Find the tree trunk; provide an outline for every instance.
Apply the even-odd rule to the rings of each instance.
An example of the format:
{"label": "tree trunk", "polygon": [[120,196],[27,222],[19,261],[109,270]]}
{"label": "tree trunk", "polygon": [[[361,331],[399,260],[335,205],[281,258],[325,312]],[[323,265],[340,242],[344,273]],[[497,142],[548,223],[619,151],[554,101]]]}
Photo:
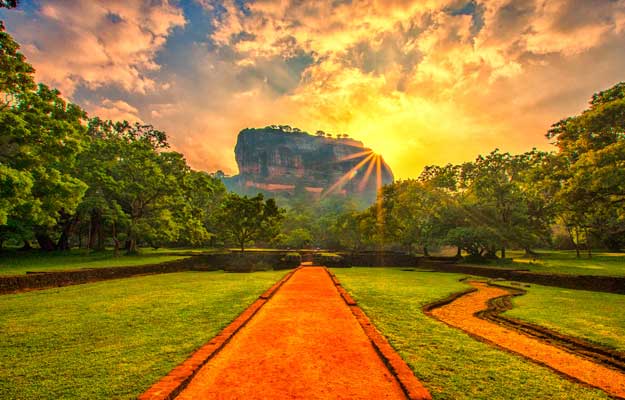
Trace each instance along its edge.
{"label": "tree trunk", "polygon": [[132,238],[134,239],[129,239],[127,242],[127,248],[126,253],[130,255],[132,254],[136,254],[138,252],[137,247],[137,243],[136,239]]}
{"label": "tree trunk", "polygon": [[58,240],[56,246],[56,250],[66,251],[70,250],[69,239],[71,232],[75,225],[78,220],[77,216],[72,216],[61,209],[60,214],[61,218],[60,222],[61,228],[61,235]]}
{"label": "tree trunk", "polygon": [[462,249],[459,245],[457,248],[456,258],[461,258],[462,256]]}
{"label": "tree trunk", "polygon": [[97,209],[93,209],[90,214],[89,244],[89,249],[100,250],[104,250],[104,244],[102,216],[101,210]]}
{"label": "tree trunk", "polygon": [[501,250],[501,258],[504,259],[506,258],[506,251],[505,247],[502,247]]}
{"label": "tree trunk", "polygon": [[70,250],[69,241],[69,236],[66,229],[63,229],[61,235],[58,240],[56,245],[56,249],[62,251],[68,251]]}
{"label": "tree trunk", "polygon": [[95,223],[94,217],[94,213],[92,210],[90,217],[89,227],[88,236],[88,241],[87,245],[88,249],[92,250],[95,246],[95,231],[94,227]]}
{"label": "tree trunk", "polygon": [[429,257],[430,256],[427,246],[423,246],[423,253],[425,257]]}
{"label": "tree trunk", "polygon": [[104,225],[101,219],[97,227],[97,238],[98,236],[97,243],[97,250],[101,250],[99,251],[105,250],[105,242]]}
{"label": "tree trunk", "polygon": [[114,243],[114,257],[118,257],[119,256],[120,244],[119,239],[118,241],[116,230],[116,226],[115,222],[113,222],[112,227],[112,236]]}
{"label": "tree trunk", "polygon": [[24,240],[23,243],[23,245],[20,249],[19,247],[19,251],[28,251],[32,250],[32,247],[29,241],[28,240]]}
{"label": "tree trunk", "polygon": [[55,249],[55,244],[47,233],[36,233],[35,237],[41,249],[41,250],[48,251],[54,251]]}
{"label": "tree trunk", "polygon": [[530,258],[528,257],[534,257],[538,256],[538,253],[535,252],[528,247],[526,247],[524,248],[525,252],[524,257]]}
{"label": "tree trunk", "polygon": [[590,237],[589,235],[588,228],[585,228],[586,243],[587,249],[588,259],[592,258],[592,254]]}
{"label": "tree trunk", "polygon": [[576,257],[579,258],[580,258],[579,240],[579,229],[576,229],[575,234],[576,238],[574,241],[576,252]]}

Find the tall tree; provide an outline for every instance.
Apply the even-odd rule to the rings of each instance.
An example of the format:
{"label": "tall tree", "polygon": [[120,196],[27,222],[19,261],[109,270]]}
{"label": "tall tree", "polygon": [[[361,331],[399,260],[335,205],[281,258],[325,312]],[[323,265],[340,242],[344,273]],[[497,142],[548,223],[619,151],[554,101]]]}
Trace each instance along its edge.
{"label": "tall tree", "polygon": [[277,207],[276,202],[272,199],[265,200],[262,194],[250,198],[231,193],[224,199],[221,216],[222,228],[225,232],[238,246],[243,252],[247,245],[258,240],[270,240],[280,233],[280,225],[283,218],[284,210]]}
{"label": "tall tree", "polygon": [[555,172],[560,176],[561,185],[558,195],[565,220],[570,232],[575,232],[575,237],[582,236],[590,255],[591,236],[599,237],[606,246],[619,248],[622,244],[621,238],[625,232],[625,81],[593,95],[588,108],[579,115],[564,119],[553,125],[547,136],[552,139],[558,148],[559,169]]}

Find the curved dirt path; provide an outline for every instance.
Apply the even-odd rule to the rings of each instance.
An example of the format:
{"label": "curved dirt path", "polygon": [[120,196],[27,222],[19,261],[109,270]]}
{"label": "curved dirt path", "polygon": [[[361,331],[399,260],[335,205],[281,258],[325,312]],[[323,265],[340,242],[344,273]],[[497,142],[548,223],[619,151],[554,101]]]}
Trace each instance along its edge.
{"label": "curved dirt path", "polygon": [[177,399],[407,399],[397,381],[381,360],[353,314],[340,296],[326,271],[320,267],[308,267],[298,270],[271,299],[223,349],[201,369]]}
{"label": "curved dirt path", "polygon": [[478,290],[463,296],[446,305],[431,311],[432,315],[443,322],[486,340],[508,350],[522,355],[568,376],[585,383],[599,388],[616,397],[625,398],[625,374],[590,361],[545,343],[539,340],[519,333],[513,330],[479,318],[475,314],[488,308],[487,302],[494,298],[509,295],[509,292],[501,288],[493,287],[481,282],[468,282]]}

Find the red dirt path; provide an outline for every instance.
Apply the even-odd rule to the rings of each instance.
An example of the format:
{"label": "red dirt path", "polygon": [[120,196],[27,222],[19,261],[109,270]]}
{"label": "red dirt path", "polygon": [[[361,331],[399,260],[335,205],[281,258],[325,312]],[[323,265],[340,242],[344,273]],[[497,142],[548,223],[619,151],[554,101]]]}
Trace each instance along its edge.
{"label": "red dirt path", "polygon": [[501,347],[524,356],[554,369],[570,377],[604,390],[610,395],[625,398],[625,375],[619,372],[590,361],[552,346],[537,339],[529,337],[494,323],[478,318],[474,314],[488,308],[487,303],[490,299],[510,294],[506,290],[490,286],[481,282],[470,282],[478,291],[465,295],[446,305],[431,311],[432,315],[446,323],[494,343]]}
{"label": "red dirt path", "polygon": [[322,267],[307,267],[297,271],[249,322],[218,354],[201,369],[177,399],[406,399],[402,389],[378,356],[361,327],[337,291],[332,281]]}

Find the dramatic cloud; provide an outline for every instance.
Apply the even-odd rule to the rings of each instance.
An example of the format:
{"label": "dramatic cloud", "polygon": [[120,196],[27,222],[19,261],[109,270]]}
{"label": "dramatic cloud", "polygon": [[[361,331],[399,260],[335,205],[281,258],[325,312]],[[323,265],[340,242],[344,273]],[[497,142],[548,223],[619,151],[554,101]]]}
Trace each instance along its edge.
{"label": "dramatic cloud", "polygon": [[111,84],[120,85],[124,90],[142,93],[157,89],[165,82],[156,82],[148,74],[160,68],[155,62],[156,54],[173,28],[183,26],[185,21],[182,11],[167,2],[106,0],[77,1],[59,0],[42,1],[40,8],[33,14],[17,14],[14,23],[9,19],[9,28],[13,28],[15,36],[23,45],[30,62],[35,65],[39,79],[60,89],[65,95],[70,96],[78,85],[84,85],[92,89]]}
{"label": "dramatic cloud", "polygon": [[89,103],[84,106],[90,110],[91,114],[96,115],[102,119],[119,120],[126,120],[130,122],[143,122],[137,113],[139,113],[138,109],[121,100],[113,101],[109,99],[102,100],[100,105],[93,105]]}
{"label": "dramatic cloud", "polygon": [[239,130],[246,127],[285,123],[305,129],[350,134],[382,153],[399,177],[416,176],[425,164],[464,161],[497,147],[507,151],[526,151],[533,147],[550,148],[544,134],[551,123],[582,110],[591,94],[625,79],[625,0],[482,0],[415,0],[239,1],[190,0],[178,2],[75,2],[47,0],[34,9],[6,15],[9,29],[24,46],[24,51],[38,70],[38,78],[61,88],[95,114],[119,118],[136,118],[167,130],[174,148],[184,153],[193,167],[237,173],[232,150]]}

